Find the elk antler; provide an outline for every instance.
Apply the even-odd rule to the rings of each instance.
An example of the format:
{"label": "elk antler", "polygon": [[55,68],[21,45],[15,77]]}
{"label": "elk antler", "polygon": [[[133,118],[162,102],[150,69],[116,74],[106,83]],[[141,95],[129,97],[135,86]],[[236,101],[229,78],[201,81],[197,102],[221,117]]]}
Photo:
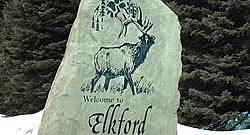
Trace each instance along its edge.
{"label": "elk antler", "polygon": [[136,21],[132,20],[132,24],[133,22],[139,30],[143,33],[147,33],[153,26],[153,22],[152,24],[148,19],[147,21],[146,16],[144,21],[143,23],[142,16],[142,11],[140,7],[138,5],[138,7],[139,11],[138,9],[139,14],[137,14],[137,20]]}
{"label": "elk antler", "polygon": [[122,27],[120,33],[118,37],[119,39],[122,34],[125,27],[125,31],[124,36],[126,36],[127,30],[127,26],[131,23],[135,24],[138,29],[143,33],[147,33],[152,27],[153,25],[150,21],[145,18],[144,22],[143,23],[142,16],[142,11],[140,6],[137,6],[137,4],[133,3],[131,1],[127,3],[128,5],[128,7],[126,8],[124,8],[125,13],[126,14],[122,13],[122,16],[118,17],[118,16],[116,17],[120,20]]}
{"label": "elk antler", "polygon": [[127,7],[122,10],[119,16],[117,15],[118,20],[120,20],[122,26],[121,29],[120,33],[118,37],[119,39],[122,34],[125,28],[125,30],[124,36],[126,36],[127,32],[127,27],[131,22],[132,24],[132,20],[136,18],[138,13],[138,8],[137,4],[132,2],[133,1],[128,1],[127,3]]}

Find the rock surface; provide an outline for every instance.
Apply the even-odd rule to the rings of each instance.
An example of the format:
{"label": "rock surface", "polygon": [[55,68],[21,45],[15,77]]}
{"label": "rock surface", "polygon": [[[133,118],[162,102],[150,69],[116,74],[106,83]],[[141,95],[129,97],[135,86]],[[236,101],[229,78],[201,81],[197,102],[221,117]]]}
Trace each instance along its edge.
{"label": "rock surface", "polygon": [[39,131],[39,135],[70,135],[115,134],[119,135],[130,134],[161,135],[176,135],[177,121],[177,110],[179,106],[179,97],[178,84],[181,73],[181,55],[180,26],[177,16],[166,6],[159,0],[82,0],[79,9],[78,14],[71,31],[63,60],[59,68],[51,89],[46,106]]}

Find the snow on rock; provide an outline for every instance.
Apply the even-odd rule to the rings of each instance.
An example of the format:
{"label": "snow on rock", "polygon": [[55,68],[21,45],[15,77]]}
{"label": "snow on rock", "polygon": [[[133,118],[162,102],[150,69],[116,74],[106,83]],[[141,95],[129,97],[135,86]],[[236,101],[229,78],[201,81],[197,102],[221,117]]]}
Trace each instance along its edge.
{"label": "snow on rock", "polygon": [[[13,117],[6,117],[5,115],[1,115],[0,113],[0,135],[37,135],[39,127],[43,112],[43,110],[39,112],[34,114],[28,115],[21,115]],[[179,124],[177,126],[177,131],[178,135],[250,135],[250,129],[245,130],[231,131],[226,132],[224,131],[211,131],[203,130],[186,126]]]}

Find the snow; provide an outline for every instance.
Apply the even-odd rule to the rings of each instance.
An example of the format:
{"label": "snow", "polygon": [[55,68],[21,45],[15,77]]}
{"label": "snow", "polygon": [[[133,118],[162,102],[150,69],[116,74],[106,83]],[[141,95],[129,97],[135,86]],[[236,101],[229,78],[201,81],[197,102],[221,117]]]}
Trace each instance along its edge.
{"label": "snow", "polygon": [[13,117],[5,117],[4,115],[0,115],[0,135],[36,135],[38,134],[38,130],[42,116],[43,112],[43,110],[39,112],[34,114],[28,115],[21,115]]}
{"label": "snow", "polygon": [[[39,127],[43,112],[43,110],[39,112],[34,114],[26,115],[21,115],[13,117],[7,117],[3,115],[0,114],[0,135],[37,135]],[[250,135],[250,129],[245,130],[229,131],[228,132],[222,131],[213,131],[203,130],[186,126],[179,124],[178,123],[177,128],[178,135]]]}
{"label": "snow", "polygon": [[250,135],[250,129],[245,130],[229,131],[211,131],[199,129],[186,126],[179,124],[178,123],[177,128],[178,135]]}

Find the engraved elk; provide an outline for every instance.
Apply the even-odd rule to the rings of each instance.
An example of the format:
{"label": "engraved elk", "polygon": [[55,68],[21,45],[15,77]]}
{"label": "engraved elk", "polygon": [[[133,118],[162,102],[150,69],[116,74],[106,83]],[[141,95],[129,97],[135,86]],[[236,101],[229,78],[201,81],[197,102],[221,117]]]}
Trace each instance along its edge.
{"label": "engraved elk", "polygon": [[94,77],[91,82],[91,92],[93,92],[96,84],[102,75],[106,78],[105,79],[104,87],[107,92],[109,85],[109,84],[111,80],[120,76],[124,76],[124,81],[123,90],[126,89],[128,84],[129,84],[133,95],[135,95],[135,89],[132,77],[132,75],[137,68],[143,63],[151,46],[155,43],[155,37],[152,35],[147,34],[147,33],[153,26],[153,25],[149,20],[145,20],[142,24],[142,13],[140,13],[140,15],[136,20],[134,19],[129,19],[132,21],[129,23],[135,24],[136,27],[141,31],[143,35],[139,37],[140,41],[134,44],[129,43],[125,43],[119,46],[115,47],[101,47],[94,57],[94,63],[96,72]]}

